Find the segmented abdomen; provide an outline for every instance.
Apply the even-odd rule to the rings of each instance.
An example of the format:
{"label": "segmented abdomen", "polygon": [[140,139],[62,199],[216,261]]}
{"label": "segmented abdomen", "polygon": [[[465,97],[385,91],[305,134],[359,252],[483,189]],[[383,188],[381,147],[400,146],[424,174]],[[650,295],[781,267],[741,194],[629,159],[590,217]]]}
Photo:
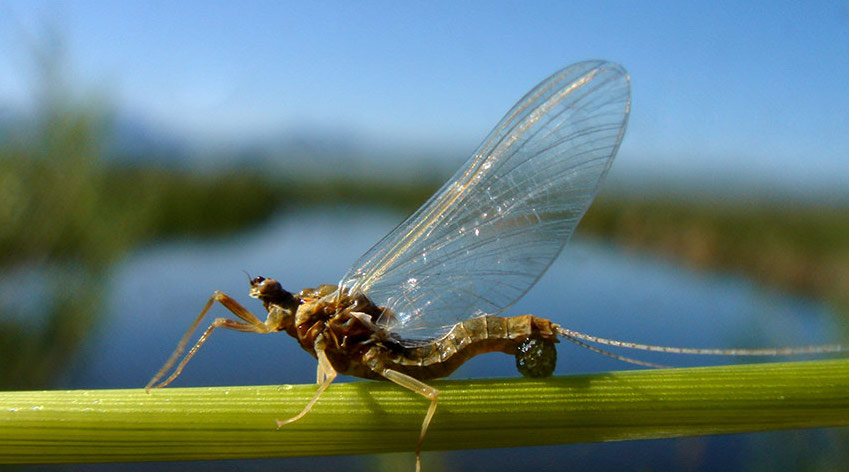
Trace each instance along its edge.
{"label": "segmented abdomen", "polygon": [[419,347],[407,348],[402,352],[388,356],[384,361],[384,366],[407,374],[421,380],[445,377],[449,375],[467,360],[477,355],[489,352],[502,352],[512,355],[516,355],[518,347],[529,338],[536,338],[549,342],[557,342],[556,330],[548,320],[530,315],[523,315],[514,317],[506,317],[486,316],[459,323],[452,328],[447,335],[436,341]]}

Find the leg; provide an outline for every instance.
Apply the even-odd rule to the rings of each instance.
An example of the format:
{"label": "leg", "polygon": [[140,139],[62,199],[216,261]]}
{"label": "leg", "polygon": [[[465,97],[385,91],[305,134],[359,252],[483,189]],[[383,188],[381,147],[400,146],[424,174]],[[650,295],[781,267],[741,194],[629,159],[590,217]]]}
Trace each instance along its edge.
{"label": "leg", "polygon": [[317,363],[316,380],[316,384],[320,385],[325,381],[327,377],[327,373],[324,369],[321,362]]}
{"label": "leg", "polygon": [[428,385],[408,375],[389,369],[383,369],[379,374],[391,381],[399,385],[425,397],[431,401],[422,425],[415,452],[416,456],[416,472],[420,472],[421,468],[421,460],[420,456],[422,444],[428,428],[436,410],[439,391],[435,388]]}
{"label": "leg", "polygon": [[[217,326],[244,332],[267,333],[271,331],[264,323],[233,299],[224,293],[217,291],[209,299],[200,313],[183,336],[169,359],[144,388],[148,393],[151,388],[160,388],[167,385],[177,378],[186,364],[203,344]],[[241,322],[223,318],[215,319],[180,363],[172,375],[158,385],[154,385],[174,364],[179,357],[183,353],[192,333],[200,323],[216,300],[223,305],[235,315],[246,322]]]}
{"label": "leg", "polygon": [[277,424],[278,428],[296,421],[300,419],[308,413],[315,404],[321,395],[337,376],[337,373],[330,363],[324,351],[323,342],[320,335],[316,342],[316,353],[318,361],[318,366],[317,377],[319,380],[319,387],[313,397],[300,413],[286,420],[275,420]]}

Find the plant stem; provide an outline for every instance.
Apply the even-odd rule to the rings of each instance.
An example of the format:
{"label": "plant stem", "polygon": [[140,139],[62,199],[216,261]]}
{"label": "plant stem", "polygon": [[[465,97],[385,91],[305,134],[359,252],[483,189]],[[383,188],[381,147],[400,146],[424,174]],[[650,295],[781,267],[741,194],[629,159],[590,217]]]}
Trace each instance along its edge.
{"label": "plant stem", "polygon": [[[161,389],[148,394],[141,389],[80,391],[0,392],[0,463],[70,463],[175,460],[200,460],[346,454],[367,454],[413,450],[428,402],[392,384],[368,381],[332,385],[306,418],[277,430],[274,418],[285,419],[299,412],[315,392],[315,385]],[[446,381],[432,383],[440,389],[440,405],[423,447],[432,450],[488,448],[671,437],[849,425],[849,359],[838,360],[618,372],[534,380],[517,379]]]}

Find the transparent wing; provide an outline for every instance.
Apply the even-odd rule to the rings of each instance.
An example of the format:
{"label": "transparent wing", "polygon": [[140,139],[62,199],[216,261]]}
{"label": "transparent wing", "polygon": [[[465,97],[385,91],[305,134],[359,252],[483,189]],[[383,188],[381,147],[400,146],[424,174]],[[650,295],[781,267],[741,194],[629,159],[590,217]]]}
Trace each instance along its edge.
{"label": "transparent wing", "polygon": [[340,282],[341,287],[368,295],[377,305],[387,307],[380,323],[410,344],[439,336],[459,321],[506,310],[530,289],[558,255],[589,206],[616,153],[624,132],[630,105],[629,77],[620,65],[601,61],[587,61],[568,66],[537,85],[509,111],[463,167],[429,199],[423,206],[363,255]]}

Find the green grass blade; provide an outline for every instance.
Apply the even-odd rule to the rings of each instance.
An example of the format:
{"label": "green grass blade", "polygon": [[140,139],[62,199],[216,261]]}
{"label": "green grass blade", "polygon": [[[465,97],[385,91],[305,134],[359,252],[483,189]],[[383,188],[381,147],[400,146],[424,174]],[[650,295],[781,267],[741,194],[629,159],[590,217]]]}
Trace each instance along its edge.
{"label": "green grass blade", "polygon": [[[303,420],[277,430],[273,419],[294,416],[316,390],[314,385],[161,389],[149,395],[142,390],[0,392],[0,463],[63,463],[250,458],[413,451],[427,401],[390,383],[357,382],[333,385]],[[440,405],[426,440],[425,449],[436,450],[505,447],[670,437],[849,425],[849,359],[839,360],[603,373],[538,380],[521,379],[446,381],[433,383],[441,390]]]}

